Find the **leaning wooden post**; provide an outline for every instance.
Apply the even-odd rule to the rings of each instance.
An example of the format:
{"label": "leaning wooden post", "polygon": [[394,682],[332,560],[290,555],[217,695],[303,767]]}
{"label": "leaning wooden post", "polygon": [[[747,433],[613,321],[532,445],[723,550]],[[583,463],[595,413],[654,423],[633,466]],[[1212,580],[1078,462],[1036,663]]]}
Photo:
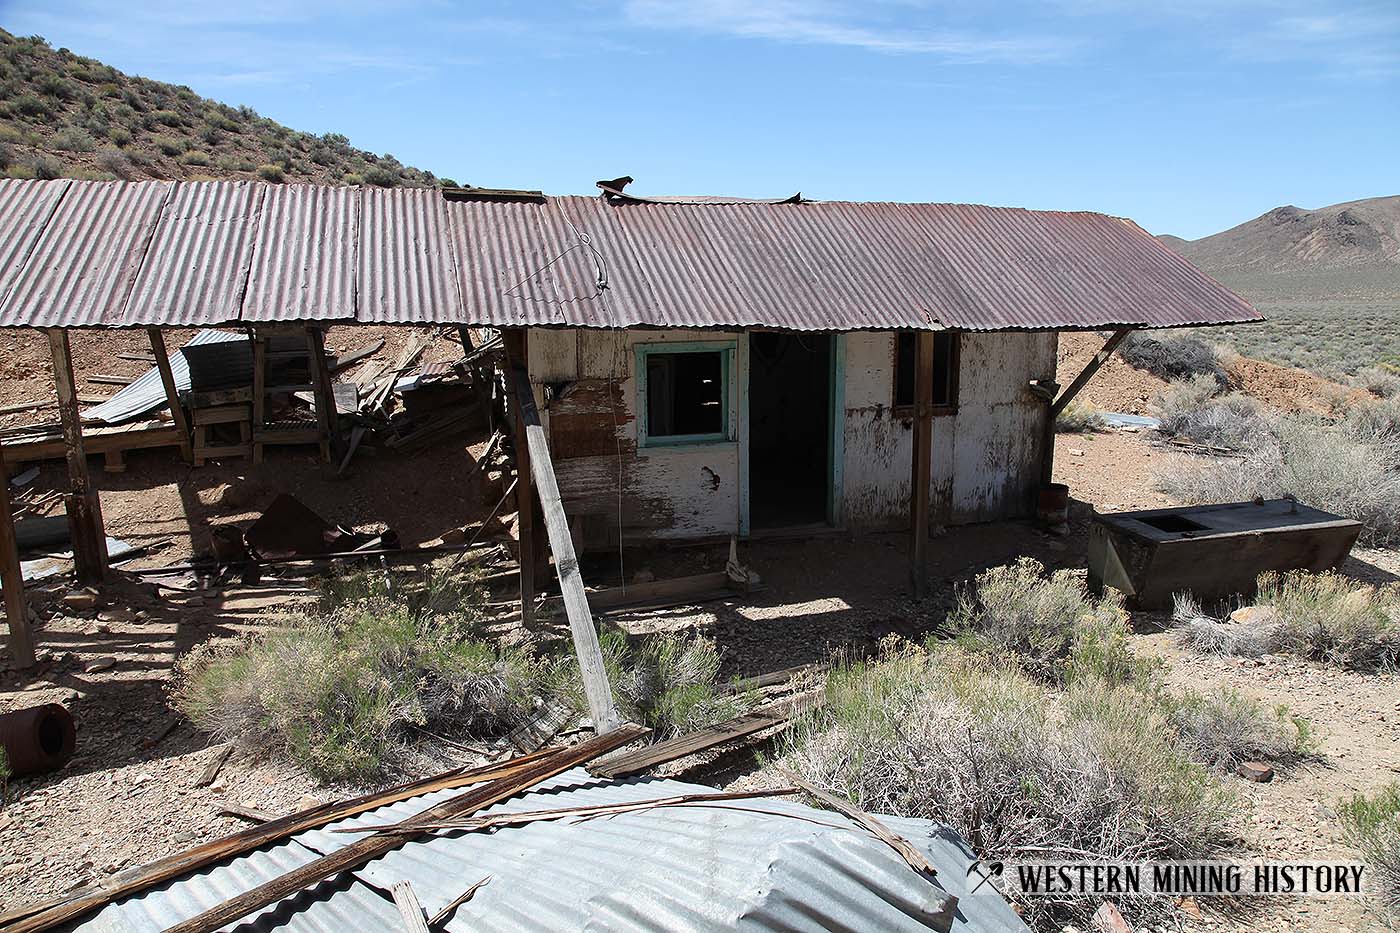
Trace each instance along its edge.
{"label": "leaning wooden post", "polygon": [[[571,533],[558,488],[547,443],[526,370],[508,364],[508,378],[512,382],[524,431],[516,444],[528,447],[530,471],[533,476],[558,577],[594,728],[597,733],[609,732],[623,725],[614,701],[573,544]],[[522,570],[531,559],[522,542]]]}
{"label": "leaning wooden post", "polygon": [[917,337],[913,447],[911,482],[911,578],[915,596],[924,596],[927,590],[927,554],[929,535],[929,514],[931,473],[932,421],[932,400],[934,353],[934,334],[930,331],[919,331]]}
{"label": "leaning wooden post", "polygon": [[10,496],[9,474],[4,455],[3,444],[0,444],[0,502],[0,583],[3,587],[5,608],[12,659],[18,667],[25,668],[33,666],[35,659],[33,638],[28,619],[21,565],[15,531]]}
{"label": "leaning wooden post", "polygon": [[69,491],[65,499],[78,581],[83,584],[98,584],[104,579],[107,567],[107,551],[100,504],[95,488],[91,485],[83,442],[80,417],[68,335],[65,329],[54,328],[47,330],[53,362],[60,420],[65,443],[69,480]]}
{"label": "leaning wooden post", "polygon": [[152,351],[164,388],[174,423],[181,436],[181,451],[186,462],[193,462],[190,428],[187,417],[180,400],[162,331],[157,326],[147,328]]}
{"label": "leaning wooden post", "polygon": [[330,375],[325,359],[324,334],[321,328],[313,326],[306,329],[308,340],[313,391],[320,430],[322,434],[321,451],[323,461],[330,462],[333,448],[339,448],[337,429],[338,417]]}

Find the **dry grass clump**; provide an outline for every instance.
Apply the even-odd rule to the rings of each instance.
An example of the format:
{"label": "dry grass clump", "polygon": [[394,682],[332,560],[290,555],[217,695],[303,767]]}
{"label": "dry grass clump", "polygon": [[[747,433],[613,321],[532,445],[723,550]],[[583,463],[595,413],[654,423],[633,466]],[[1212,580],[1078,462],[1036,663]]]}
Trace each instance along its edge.
{"label": "dry grass clump", "polygon": [[1132,654],[1128,644],[1129,622],[1120,593],[1108,589],[1100,599],[1090,596],[1080,575],[1063,570],[1047,576],[1043,564],[1024,556],[1012,564],[991,568],[978,575],[973,586],[959,591],[957,604],[946,625],[964,646],[990,652],[1009,659],[1034,677],[1060,682],[1093,676],[1115,683],[1141,682],[1151,677],[1154,664]]}
{"label": "dry grass clump", "polygon": [[[652,728],[652,740],[661,741],[701,729],[749,711],[754,706],[751,695],[727,689],[719,680],[720,654],[714,640],[701,636],[670,633],[634,638],[612,627],[599,634],[604,663],[619,711],[628,719]],[[559,697],[576,711],[587,712],[586,698],[576,664],[569,662],[559,683]]]}
{"label": "dry grass clump", "polygon": [[[1092,677],[1070,683],[1062,692],[1030,677],[1009,661],[952,647],[931,651],[888,645],[880,658],[837,665],[827,681],[824,705],[798,719],[779,746],[788,766],[870,811],[936,820],[954,826],[984,859],[1195,859],[1213,857],[1232,844],[1231,813],[1237,802],[1233,793],[1180,747],[1170,718],[1138,690]],[[1093,899],[1033,898],[1020,905],[1028,922],[1043,930],[1058,930],[1065,922],[1083,922],[1099,903]],[[1135,923],[1163,917],[1172,907],[1156,899],[1120,904]]]}
{"label": "dry grass clump", "polygon": [[1218,350],[1214,345],[1194,334],[1187,333],[1161,337],[1139,331],[1131,334],[1119,345],[1116,352],[1129,365],[1149,372],[1165,380],[1172,381],[1199,375],[1208,375],[1224,385],[1225,374]]}
{"label": "dry grass clump", "polygon": [[1374,395],[1383,398],[1393,398],[1400,397],[1400,370],[1392,365],[1381,364],[1372,366],[1363,367],[1357,371],[1354,382]]}
{"label": "dry grass clump", "polygon": [[363,781],[384,776],[405,760],[418,726],[472,737],[498,735],[525,721],[554,677],[554,666],[523,648],[505,648],[478,636],[480,594],[469,579],[432,569],[419,581],[403,582],[391,593],[374,573],[355,574],[329,588],[317,609],[284,617],[280,627],[260,637],[206,644],[193,650],[179,664],[174,704],[204,730],[247,749],[284,754],[324,780]]}
{"label": "dry grass clump", "polygon": [[1055,427],[1057,432],[1070,433],[1083,433],[1102,430],[1106,427],[1106,422],[1100,409],[1091,403],[1074,398],[1057,416]]}
{"label": "dry grass clump", "polygon": [[1372,796],[1358,795],[1338,806],[1338,815],[1348,841],[1359,849],[1368,865],[1372,892],[1380,907],[1393,920],[1400,920],[1400,783],[1391,783]]}
{"label": "dry grass clump", "polygon": [[1286,765],[1311,757],[1315,751],[1311,727],[1305,719],[1291,715],[1286,705],[1267,707],[1232,688],[1222,687],[1206,693],[1189,690],[1183,695],[1164,700],[1167,716],[1183,749],[1193,759],[1225,771],[1233,771],[1242,761],[1260,761]]}
{"label": "dry grass clump", "polygon": [[1179,625],[1178,642],[1199,652],[1253,657],[1275,653],[1288,653],[1346,668],[1367,669],[1392,669],[1400,666],[1400,584],[1381,587],[1358,583],[1340,574],[1331,572],[1312,574],[1296,570],[1285,574],[1267,573],[1260,575],[1254,604],[1265,609],[1254,622],[1225,621],[1205,614],[1189,597],[1177,597],[1175,617]]}

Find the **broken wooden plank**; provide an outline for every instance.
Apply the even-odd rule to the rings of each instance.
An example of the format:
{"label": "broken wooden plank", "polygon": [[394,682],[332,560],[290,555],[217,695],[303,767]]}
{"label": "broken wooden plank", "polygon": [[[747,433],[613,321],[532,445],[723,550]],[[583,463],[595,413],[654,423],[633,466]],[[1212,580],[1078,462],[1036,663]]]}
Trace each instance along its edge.
{"label": "broken wooden plank", "polygon": [[219,815],[233,817],[246,820],[258,824],[263,824],[271,822],[276,819],[275,815],[267,811],[234,803],[226,803],[218,811]]}
{"label": "broken wooden plank", "polygon": [[129,385],[133,381],[132,377],[121,376],[106,374],[96,374],[85,377],[85,380],[92,383],[118,385],[123,386]]}
{"label": "broken wooden plank", "polygon": [[393,883],[390,889],[392,899],[399,912],[405,933],[429,933],[429,927],[424,909],[409,881],[401,880]]}
{"label": "broken wooden plank", "polygon": [[40,400],[17,403],[3,406],[0,406],[0,415],[11,414],[31,410],[49,407],[55,404],[55,400]]}
{"label": "broken wooden plank", "polygon": [[741,692],[785,684],[805,675],[818,673],[825,669],[824,664],[812,663],[792,667],[743,678],[738,678],[728,684],[722,685],[719,689],[729,692]]}
{"label": "broken wooden plank", "polygon": [[281,818],[123,872],[101,882],[77,889],[50,900],[0,913],[0,928],[7,933],[36,933],[70,921],[115,900],[226,859],[233,858],[301,832],[415,796],[475,784],[523,772],[555,751],[546,750],[505,762],[472,769],[460,769],[344,801],[330,803]]}
{"label": "broken wooden plank", "polygon": [[226,743],[219,748],[207,764],[194,786],[199,787],[206,787],[213,783],[219,773],[235,749],[233,743]]}
{"label": "broken wooden plank", "polygon": [[816,695],[808,694],[766,709],[747,713],[707,728],[639,749],[621,753],[601,759],[589,767],[589,771],[596,776],[614,778],[639,773],[661,764],[681,758],[785,724]]}
{"label": "broken wooden plank", "polygon": [[[623,721],[617,712],[573,545],[572,537],[558,487],[548,446],[526,370],[514,366],[511,371],[536,492],[544,514],[546,529],[558,576],[594,728],[601,733],[617,727]],[[522,540],[521,568],[530,566],[532,555],[525,553]]]}
{"label": "broken wooden plank", "polygon": [[[404,834],[374,834],[232,898],[213,908],[169,928],[165,933],[211,933],[260,909],[344,871],[356,868],[401,847],[411,836]],[[646,734],[645,727],[627,724],[614,730],[539,759],[511,776],[498,778],[428,809],[418,817],[425,821],[466,816],[530,789],[540,782],[586,762]]]}
{"label": "broken wooden plank", "polygon": [[465,892],[457,897],[445,907],[429,921],[429,928],[436,928],[448,920],[454,911],[463,904],[470,900],[477,891],[486,884],[490,882],[493,876],[487,875],[467,888]]}
{"label": "broken wooden plank", "polygon": [[385,345],[384,339],[380,338],[369,346],[337,358],[330,368],[330,374],[334,375],[378,353]]}
{"label": "broken wooden plank", "polygon": [[935,867],[921,851],[907,840],[892,831],[881,821],[831,793],[808,782],[782,766],[775,769],[793,783],[832,809],[855,821],[893,849],[913,868],[932,880],[937,874]]}

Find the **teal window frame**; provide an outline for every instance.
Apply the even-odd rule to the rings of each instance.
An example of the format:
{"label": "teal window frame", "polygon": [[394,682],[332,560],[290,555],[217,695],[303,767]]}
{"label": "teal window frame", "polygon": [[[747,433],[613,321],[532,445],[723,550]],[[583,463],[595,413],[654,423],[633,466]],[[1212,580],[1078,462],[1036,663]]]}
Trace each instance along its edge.
{"label": "teal window frame", "polygon": [[[734,388],[736,340],[661,343],[635,344],[635,363],[634,372],[637,384],[637,430],[639,447],[646,448],[736,443],[737,439],[737,414],[734,403],[736,393]],[[648,356],[656,354],[708,353],[720,353],[721,363],[721,403],[723,415],[723,430],[717,433],[701,434],[652,436],[648,431]]]}

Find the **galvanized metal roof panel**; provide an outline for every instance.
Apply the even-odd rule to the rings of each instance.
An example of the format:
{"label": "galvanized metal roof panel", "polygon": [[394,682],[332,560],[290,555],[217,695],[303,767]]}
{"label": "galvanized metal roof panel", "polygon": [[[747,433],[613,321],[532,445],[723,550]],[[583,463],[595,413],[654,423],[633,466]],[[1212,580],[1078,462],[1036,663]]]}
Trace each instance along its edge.
{"label": "galvanized metal roof panel", "polygon": [[302,185],[271,187],[264,198],[248,285],[240,319],[251,322],[355,319],[361,196],[360,188]]}
{"label": "galvanized metal roof panel", "polygon": [[14,282],[19,276],[59,201],[71,183],[67,179],[30,183],[19,180],[5,179],[0,181],[0,307]]}
{"label": "galvanized metal roof panel", "polygon": [[71,181],[0,309],[0,326],[67,327],[121,325],[128,295],[136,278],[162,207],[175,188],[172,182],[105,182]]}
{"label": "galvanized metal roof panel", "polygon": [[246,181],[179,184],[163,210],[123,315],[123,324],[206,325],[238,321],[250,267],[260,208],[268,186]]}
{"label": "galvanized metal roof panel", "polygon": [[[81,412],[83,420],[112,424],[117,424],[165,405],[167,401],[164,385],[157,368],[153,367],[104,402]],[[189,365],[183,351],[186,348],[210,343],[248,341],[245,334],[208,329],[199,331],[184,347],[169,355],[170,366],[177,391],[188,390],[191,386]]]}
{"label": "galvanized metal roof panel", "polygon": [[362,199],[357,290],[357,320],[363,323],[406,324],[489,323],[471,321],[463,308],[444,197],[435,189],[393,189],[361,188]]}
{"label": "galvanized metal roof panel", "polygon": [[[269,847],[111,904],[92,917],[67,928],[85,933],[158,933],[290,871],[314,862],[320,856],[293,841]],[[348,874],[342,874],[222,928],[249,932],[279,930],[295,933],[343,933],[349,929],[366,933],[399,933],[403,924],[392,902]]]}

